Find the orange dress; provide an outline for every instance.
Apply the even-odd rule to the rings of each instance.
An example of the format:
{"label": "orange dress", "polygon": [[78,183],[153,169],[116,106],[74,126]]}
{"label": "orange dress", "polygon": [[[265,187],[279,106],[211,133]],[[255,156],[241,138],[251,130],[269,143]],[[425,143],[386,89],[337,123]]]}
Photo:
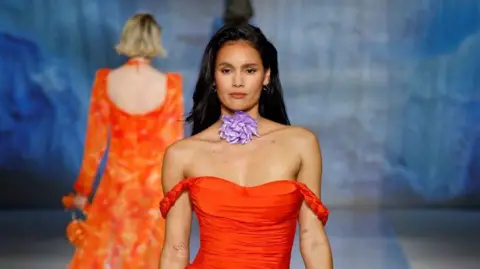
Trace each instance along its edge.
{"label": "orange dress", "polygon": [[91,194],[92,187],[100,162],[109,143],[107,164],[92,203],[88,208],[86,223],[89,232],[81,245],[77,247],[69,268],[76,269],[101,269],[105,268],[118,269],[158,269],[160,255],[164,239],[165,223],[158,211],[158,204],[163,197],[161,178],[162,161],[166,147],[183,136],[183,104],[181,75],[174,73],[167,74],[167,91],[164,103],[152,111],[144,114],[130,114],[117,107],[109,98],[106,92],[109,69],[99,69],[96,74],[89,112],[84,155],[80,173],[74,187],[77,193],[87,196]]}
{"label": "orange dress", "polygon": [[193,208],[198,218],[200,230],[200,248],[194,262],[185,268],[192,269],[208,268],[213,269],[245,269],[249,268],[262,269],[288,269],[290,265],[291,252],[295,234],[297,220],[303,200],[308,205],[325,225],[329,214],[328,210],[316,195],[303,184],[292,180],[283,180],[252,187],[244,187],[221,178],[208,176],[204,177],[186,178],[169,191],[161,202],[160,207],[163,217],[167,215],[169,210],[183,191],[188,191]]}

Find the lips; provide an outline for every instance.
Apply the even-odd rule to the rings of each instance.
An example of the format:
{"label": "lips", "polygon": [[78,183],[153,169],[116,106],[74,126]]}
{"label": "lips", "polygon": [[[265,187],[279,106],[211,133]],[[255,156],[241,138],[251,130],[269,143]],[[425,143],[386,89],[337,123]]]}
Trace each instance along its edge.
{"label": "lips", "polygon": [[234,99],[243,99],[246,95],[246,93],[235,92],[235,93],[228,94]]}

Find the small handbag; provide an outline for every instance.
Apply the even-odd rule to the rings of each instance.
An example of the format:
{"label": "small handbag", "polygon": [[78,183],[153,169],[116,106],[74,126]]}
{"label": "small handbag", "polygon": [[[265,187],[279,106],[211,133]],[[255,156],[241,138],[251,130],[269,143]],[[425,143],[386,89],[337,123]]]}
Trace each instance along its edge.
{"label": "small handbag", "polygon": [[[70,194],[62,198],[62,203],[65,209],[71,211],[72,218],[66,228],[66,234],[67,238],[70,242],[72,244],[76,247],[81,247],[84,243],[87,236],[89,232],[89,228],[85,220],[87,216],[89,204],[85,204],[84,208],[80,209],[75,208],[74,203],[75,194]],[[82,219],[77,216],[77,211],[80,211],[84,217]]]}

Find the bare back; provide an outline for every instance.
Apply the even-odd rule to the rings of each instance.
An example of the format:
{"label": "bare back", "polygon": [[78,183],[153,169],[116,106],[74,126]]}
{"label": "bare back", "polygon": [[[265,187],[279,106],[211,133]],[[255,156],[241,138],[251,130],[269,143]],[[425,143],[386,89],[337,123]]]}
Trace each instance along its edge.
{"label": "bare back", "polygon": [[132,66],[125,65],[111,71],[108,76],[107,91],[108,98],[120,109],[129,114],[135,115],[148,113],[159,107],[165,99],[167,90],[167,75],[148,65]]}

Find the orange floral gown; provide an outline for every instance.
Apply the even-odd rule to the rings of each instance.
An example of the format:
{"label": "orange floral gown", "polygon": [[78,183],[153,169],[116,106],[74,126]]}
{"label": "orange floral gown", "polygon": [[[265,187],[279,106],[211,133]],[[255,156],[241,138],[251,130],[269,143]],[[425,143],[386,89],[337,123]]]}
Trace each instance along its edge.
{"label": "orange floral gown", "polygon": [[92,186],[101,160],[109,143],[107,164],[92,203],[88,208],[86,223],[89,231],[81,246],[77,246],[70,268],[75,269],[158,269],[160,255],[164,240],[165,223],[158,209],[159,202],[163,197],[161,178],[162,159],[167,146],[183,137],[183,101],[181,75],[174,73],[167,73],[167,91],[164,103],[152,111],[144,114],[129,114],[114,104],[107,95],[107,79],[110,69],[99,69],[96,74],[90,104],[84,154],[80,174],[73,187],[77,193],[87,196],[91,194]]}

